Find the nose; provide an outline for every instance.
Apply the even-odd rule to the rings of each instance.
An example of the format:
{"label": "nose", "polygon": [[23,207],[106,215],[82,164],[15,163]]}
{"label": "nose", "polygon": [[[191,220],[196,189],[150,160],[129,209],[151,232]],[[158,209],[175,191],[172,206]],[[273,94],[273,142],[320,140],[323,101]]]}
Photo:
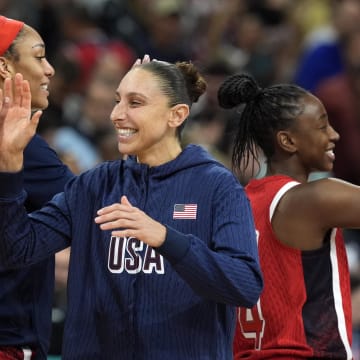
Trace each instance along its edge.
{"label": "nose", "polygon": [[339,133],[331,126],[330,127],[330,131],[329,136],[331,140],[335,142],[339,141],[340,137]]}
{"label": "nose", "polygon": [[55,69],[54,68],[49,62],[46,58],[45,61],[45,72],[48,77],[53,77],[55,73]]}
{"label": "nose", "polygon": [[116,103],[110,115],[110,117],[111,121],[115,124],[118,121],[124,120],[125,118],[125,107],[120,101]]}

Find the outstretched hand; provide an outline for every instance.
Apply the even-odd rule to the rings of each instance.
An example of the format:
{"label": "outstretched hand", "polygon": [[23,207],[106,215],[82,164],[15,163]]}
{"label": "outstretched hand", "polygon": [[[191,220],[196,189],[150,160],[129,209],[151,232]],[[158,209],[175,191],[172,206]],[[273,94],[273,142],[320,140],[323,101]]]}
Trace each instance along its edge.
{"label": "outstretched hand", "polygon": [[103,208],[98,211],[95,220],[102,230],[113,230],[111,235],[121,237],[133,237],[155,248],[163,244],[166,236],[166,227],[153,219],[136,207],[131,205],[126,196],[122,196],[120,204],[119,202]]}
{"label": "outstretched hand", "polygon": [[4,84],[4,88],[0,90],[0,171],[5,172],[15,172],[21,170],[23,163],[23,152],[26,146],[34,135],[41,115],[43,111],[37,111],[32,116],[31,107],[31,96],[30,87],[28,81],[23,79],[22,74],[15,74],[14,82],[9,78],[5,79]]}

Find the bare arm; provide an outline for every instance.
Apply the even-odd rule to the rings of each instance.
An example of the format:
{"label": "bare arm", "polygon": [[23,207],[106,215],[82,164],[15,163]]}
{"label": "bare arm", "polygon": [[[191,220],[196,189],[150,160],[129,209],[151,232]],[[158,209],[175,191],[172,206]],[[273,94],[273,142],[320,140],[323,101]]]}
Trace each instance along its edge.
{"label": "bare arm", "polygon": [[314,181],[297,186],[288,191],[280,201],[274,215],[272,223],[274,231],[280,240],[287,245],[306,250],[316,249],[322,245],[324,237],[328,230],[335,227],[342,228],[360,228],[360,187],[338,179],[331,178]]}

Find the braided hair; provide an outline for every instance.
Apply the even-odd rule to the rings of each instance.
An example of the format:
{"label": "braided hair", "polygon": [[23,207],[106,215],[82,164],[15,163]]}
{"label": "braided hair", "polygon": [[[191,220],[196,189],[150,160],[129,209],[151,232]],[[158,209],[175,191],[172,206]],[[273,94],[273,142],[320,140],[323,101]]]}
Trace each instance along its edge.
{"label": "braided hair", "polygon": [[260,148],[268,161],[274,155],[276,142],[275,138],[277,131],[287,129],[292,125],[294,121],[304,110],[302,99],[308,92],[304,89],[298,86],[290,84],[282,84],[270,86],[266,88],[261,88],[253,77],[248,74],[236,74],[229,77],[223,82],[218,91],[218,99],[219,105],[223,108],[228,109],[245,105],[241,111],[235,136],[232,158],[233,169],[243,169],[247,167],[251,158],[259,164],[261,163],[257,152]]}

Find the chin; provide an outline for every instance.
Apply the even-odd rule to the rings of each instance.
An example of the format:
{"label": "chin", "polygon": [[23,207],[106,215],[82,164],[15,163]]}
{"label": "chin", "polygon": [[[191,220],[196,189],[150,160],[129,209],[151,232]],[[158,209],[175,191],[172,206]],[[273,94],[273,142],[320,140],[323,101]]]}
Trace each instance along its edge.
{"label": "chin", "polygon": [[35,110],[45,110],[49,105],[49,104],[48,100],[44,100],[42,101],[32,102],[32,108]]}

